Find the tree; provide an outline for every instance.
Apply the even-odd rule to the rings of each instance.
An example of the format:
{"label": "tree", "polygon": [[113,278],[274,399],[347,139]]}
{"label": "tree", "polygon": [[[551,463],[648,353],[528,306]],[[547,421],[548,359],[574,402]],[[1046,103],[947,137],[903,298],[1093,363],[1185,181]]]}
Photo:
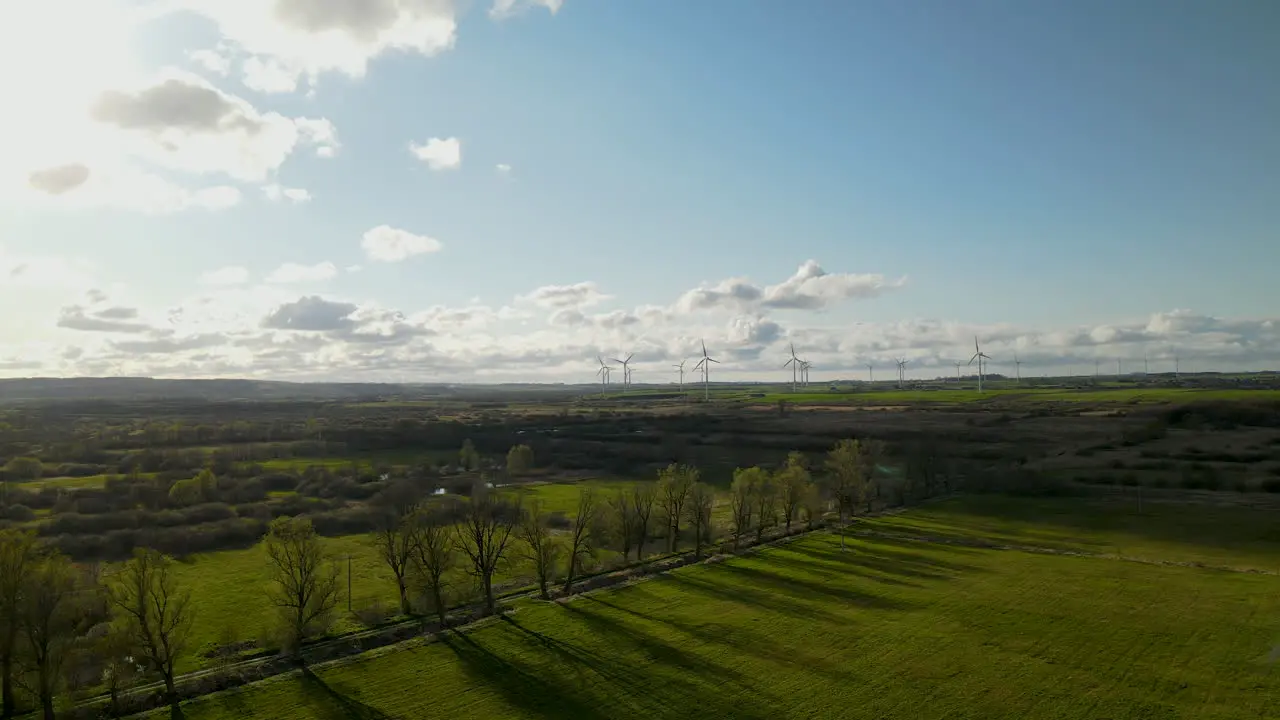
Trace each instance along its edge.
{"label": "tree", "polygon": [[83,596],[93,589],[85,587],[72,562],[60,553],[43,557],[33,568],[21,597],[21,627],[26,653],[34,678],[33,690],[41,705],[43,718],[49,720],[55,719],[54,699],[61,685],[63,664],[92,619],[87,611]]}
{"label": "tree", "polygon": [[431,503],[417,510],[412,516],[411,531],[412,568],[413,574],[439,620],[441,628],[447,627],[447,574],[456,564],[455,539],[452,521],[446,506],[441,501]]}
{"label": "tree", "polygon": [[697,470],[690,466],[673,463],[659,473],[658,504],[663,511],[667,524],[669,544],[669,551],[675,553],[678,548],[680,522],[684,512],[684,508],[692,482],[696,477]]}
{"label": "tree", "polygon": [[314,632],[326,628],[339,599],[339,571],[337,565],[327,557],[310,519],[303,517],[279,517],[269,525],[265,545],[271,564],[272,578],[277,586],[271,594],[272,601],[282,612],[287,634],[286,641],[295,658],[301,662],[301,643]]}
{"label": "tree", "polygon": [[529,472],[534,467],[534,455],[532,450],[527,444],[519,444],[511,448],[507,455],[507,471],[512,476],[520,476]]}
{"label": "tree", "polygon": [[591,546],[589,530],[594,525],[597,515],[596,495],[593,489],[584,487],[580,490],[576,514],[570,532],[567,556],[567,571],[564,586],[564,593],[568,594],[571,590],[573,581],[581,567],[583,559],[590,556],[593,551]]}
{"label": "tree", "polygon": [[730,490],[730,503],[732,519],[732,530],[735,549],[740,542],[743,535],[751,529],[754,516],[756,487],[760,480],[760,476],[764,471],[757,467],[735,469],[732,484]]}
{"label": "tree", "polygon": [[459,452],[459,462],[463,469],[468,470],[475,470],[479,468],[480,462],[479,454],[473,443],[470,439],[466,439],[463,444]]}
{"label": "tree", "polygon": [[412,525],[416,510],[411,507],[404,512],[386,511],[379,520],[379,525],[371,534],[370,541],[378,556],[390,569],[396,581],[401,613],[408,615],[412,612],[408,591],[408,574],[413,552],[414,535]]}
{"label": "tree", "polygon": [[486,613],[492,614],[496,608],[492,587],[492,577],[500,562],[504,559],[513,530],[518,525],[521,513],[518,502],[507,501],[481,483],[474,488],[459,528],[459,546],[470,561],[473,574],[479,579],[484,597]]}
{"label": "tree", "polygon": [[825,512],[827,503],[819,487],[811,481],[805,488],[801,503],[804,518],[807,526],[810,530],[814,529],[821,520]]}
{"label": "tree", "polygon": [[694,532],[695,544],[695,558],[701,558],[702,550],[705,543],[710,541],[711,521],[711,516],[714,505],[714,489],[707,484],[695,481],[691,484],[687,504],[687,511],[689,520]]}
{"label": "tree", "polygon": [[634,529],[636,541],[636,556],[638,561],[643,559],[643,550],[650,536],[652,511],[654,506],[657,493],[653,483],[641,482],[633,486],[631,492],[631,506],[635,516]]}
{"label": "tree", "polygon": [[763,469],[755,486],[756,543],[760,542],[765,532],[777,523],[778,490],[771,474]]}
{"label": "tree", "polygon": [[553,536],[549,522],[549,514],[544,510],[541,502],[536,500],[531,502],[523,516],[517,529],[518,536],[525,546],[525,556],[532,564],[539,584],[540,596],[543,600],[549,600],[549,584],[553,581],[556,563],[559,553],[559,545]]}
{"label": "tree", "polygon": [[23,456],[25,457],[15,457],[11,459],[5,464],[4,468],[7,473],[16,479],[21,480],[37,480],[41,477],[43,470],[43,466],[39,458]]}
{"label": "tree", "polygon": [[793,521],[801,509],[811,478],[806,466],[807,462],[803,454],[794,451],[789,454],[785,466],[776,474],[775,483],[779,492],[779,498],[785,523],[785,530],[789,535]]}
{"label": "tree", "polygon": [[119,718],[122,712],[119,701],[121,691],[130,686],[136,674],[137,666],[133,656],[135,645],[129,632],[117,625],[113,625],[97,639],[92,648],[92,654],[102,663],[102,682],[106,689],[109,699],[109,711],[112,717]]}
{"label": "tree", "polygon": [[22,595],[28,579],[41,554],[34,533],[15,529],[0,530],[0,672],[2,676],[3,716],[10,717],[16,712],[15,683],[15,667],[18,635],[21,627],[22,607]]}
{"label": "tree", "polygon": [[172,560],[155,550],[139,548],[115,575],[109,590],[110,600],[117,613],[120,628],[137,654],[141,664],[160,674],[164,685],[167,699],[176,707],[175,668],[177,660],[185,651],[194,618],[190,591],[180,587],[174,574]]}
{"label": "tree", "polygon": [[632,544],[635,538],[636,515],[632,501],[632,494],[627,488],[620,488],[607,499],[607,504],[613,528],[620,543],[624,562],[628,560]]}
{"label": "tree", "polygon": [[[842,524],[847,524],[853,511],[869,498],[869,485],[874,469],[874,460],[866,446],[856,439],[846,439],[838,442],[828,454],[826,465],[831,492],[836,502]],[[844,534],[841,533],[842,549],[844,546]]]}

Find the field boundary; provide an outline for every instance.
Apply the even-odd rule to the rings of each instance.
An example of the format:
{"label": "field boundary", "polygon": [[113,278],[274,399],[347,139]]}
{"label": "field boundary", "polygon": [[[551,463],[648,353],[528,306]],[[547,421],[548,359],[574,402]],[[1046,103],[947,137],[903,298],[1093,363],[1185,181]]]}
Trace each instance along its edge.
{"label": "field boundary", "polygon": [[1280,576],[1280,571],[1269,570],[1258,568],[1246,568],[1208,564],[1195,561],[1184,561],[1162,560],[1109,553],[1098,553],[1080,550],[1069,550],[1039,546],[1002,543],[977,539],[942,538],[934,536],[876,530],[858,530],[847,532],[850,536],[888,539],[893,540],[1019,552],[1123,561],[1151,565],[1198,568],[1212,571]]}

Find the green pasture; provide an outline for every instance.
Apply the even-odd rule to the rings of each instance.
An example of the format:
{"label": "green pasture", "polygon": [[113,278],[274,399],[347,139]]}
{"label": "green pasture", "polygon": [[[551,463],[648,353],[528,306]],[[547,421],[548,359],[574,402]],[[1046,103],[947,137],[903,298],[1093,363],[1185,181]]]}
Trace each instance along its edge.
{"label": "green pasture", "polygon": [[1204,720],[1268,717],[1280,695],[1280,665],[1268,658],[1280,637],[1280,576],[962,547],[880,538],[849,538],[847,552],[833,533],[819,533],[785,545],[714,564],[689,567],[654,579],[557,603],[521,601],[511,614],[426,645],[419,642],[195,700],[182,708],[190,719],[251,718],[738,718],[999,719],[1194,718]]}

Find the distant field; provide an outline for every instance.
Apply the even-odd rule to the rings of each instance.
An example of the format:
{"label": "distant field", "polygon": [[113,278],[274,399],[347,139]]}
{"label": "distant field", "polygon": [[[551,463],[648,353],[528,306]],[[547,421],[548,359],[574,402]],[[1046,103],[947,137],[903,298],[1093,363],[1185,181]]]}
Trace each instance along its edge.
{"label": "distant field", "polygon": [[83,488],[97,488],[104,487],[109,476],[105,474],[100,474],[80,477],[48,477],[37,480],[15,483],[13,487],[18,487],[32,491],[38,491],[44,488],[62,488],[66,489]]}
{"label": "distant field", "polygon": [[[386,652],[208,697],[183,706],[187,718],[551,718],[941,718],[1196,718],[1202,720],[1268,717],[1280,692],[1280,666],[1267,658],[1280,638],[1280,577],[872,538],[851,538],[844,553],[836,536],[824,532],[781,547],[556,604],[522,601],[512,615],[432,643]],[[1115,537],[1144,535],[1142,528],[1120,529]]]}
{"label": "distant field", "polygon": [[1183,402],[1195,400],[1280,402],[1280,390],[1208,390],[1181,388],[1139,388],[1127,387],[1094,390],[1015,388],[986,388],[981,394],[974,389],[905,390],[898,391],[769,393],[750,401],[762,403],[775,403],[781,400],[805,404],[842,403],[869,404],[896,404],[919,403],[951,404],[989,402],[997,400],[1005,403],[1015,401],[1031,403],[1056,402],[1132,404],[1149,404]]}

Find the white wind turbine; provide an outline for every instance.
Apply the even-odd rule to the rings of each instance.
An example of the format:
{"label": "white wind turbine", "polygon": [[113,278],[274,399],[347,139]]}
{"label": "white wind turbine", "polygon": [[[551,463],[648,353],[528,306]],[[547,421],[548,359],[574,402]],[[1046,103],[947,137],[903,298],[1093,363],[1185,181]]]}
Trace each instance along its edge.
{"label": "white wind turbine", "polygon": [[898,388],[902,389],[905,379],[905,367],[910,361],[904,357],[896,362],[898,374]]}
{"label": "white wind turbine", "polygon": [[671,366],[679,371],[679,389],[682,390],[683,388],[683,377],[685,373],[685,368],[686,360],[682,360],[678,365]]}
{"label": "white wind turbine", "polygon": [[635,353],[630,353],[624,361],[616,358],[612,359],[612,361],[621,365],[623,370],[623,391],[625,392],[630,385],[630,379],[631,371],[628,365]]}
{"label": "white wind turbine", "polygon": [[869,383],[874,383],[873,367],[873,363],[868,363],[866,366],[868,370],[869,376]]}
{"label": "white wind turbine", "polygon": [[612,368],[604,362],[602,358],[598,356],[598,361],[600,366],[596,372],[597,375],[601,377],[602,387],[602,396],[606,393]]}
{"label": "white wind turbine", "polygon": [[811,365],[810,361],[800,360],[801,368],[801,384],[806,387],[809,383],[808,375]]}
{"label": "white wind turbine", "polygon": [[798,371],[800,370],[802,362],[796,355],[793,342],[790,346],[790,359],[783,365],[783,369],[790,367],[792,371],[792,392],[797,392],[797,383]]}
{"label": "white wind turbine", "polygon": [[1019,385],[1021,380],[1020,367],[1022,363],[1019,359],[1017,355],[1016,351],[1014,351],[1014,362],[1016,369],[1016,380]]}
{"label": "white wind turbine", "polygon": [[701,369],[703,374],[704,390],[704,400],[709,400],[709,368],[711,363],[719,364],[719,361],[712,358],[708,355],[705,345],[705,341],[702,341],[702,356],[694,369],[695,371]]}
{"label": "white wind turbine", "polygon": [[983,368],[983,361],[991,358],[981,351],[976,335],[975,337],[975,352],[968,364],[971,366],[976,359],[978,363],[978,392],[981,393],[982,391],[984,375]]}

